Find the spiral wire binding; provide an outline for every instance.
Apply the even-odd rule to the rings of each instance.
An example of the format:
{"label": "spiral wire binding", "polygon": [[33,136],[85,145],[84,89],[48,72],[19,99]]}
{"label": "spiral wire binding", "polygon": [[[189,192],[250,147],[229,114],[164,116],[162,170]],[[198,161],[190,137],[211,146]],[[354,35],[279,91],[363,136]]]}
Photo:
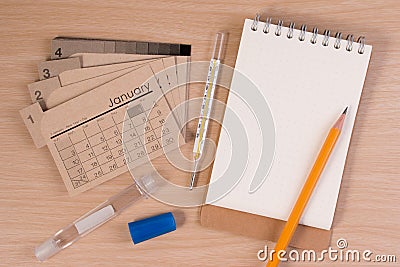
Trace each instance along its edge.
{"label": "spiral wire binding", "polygon": [[341,32],[337,32],[335,35],[335,41],[334,48],[339,49],[340,49],[341,44],[342,34]]}
{"label": "spiral wire binding", "polygon": [[[356,40],[359,45],[357,51],[359,54],[363,54],[365,51],[365,36],[361,36]],[[346,38],[346,51],[352,51],[354,46],[354,36],[350,33]],[[335,39],[334,45],[333,45],[335,49],[340,49],[342,40],[342,33],[337,31],[334,37]],[[328,46],[331,37],[330,30],[324,30],[322,44],[324,46]],[[288,39],[292,39],[294,36],[295,22],[290,22],[286,36]],[[298,38],[299,41],[305,41],[307,26],[303,23],[300,28],[300,32]],[[261,30],[266,34],[270,33],[272,18],[268,17],[266,19],[264,28]],[[278,20],[274,34],[277,36],[281,36],[282,34],[283,20]],[[317,44],[318,34],[318,28],[314,27],[312,31],[312,35],[309,41],[313,44]],[[257,31],[260,20],[260,15],[257,13],[251,26],[251,30]]]}
{"label": "spiral wire binding", "polygon": [[365,38],[364,36],[360,36],[357,41],[360,45],[359,44],[358,52],[359,54],[363,54],[365,50]]}
{"label": "spiral wire binding", "polygon": [[280,36],[281,35],[283,22],[282,20],[279,20],[277,26],[276,31],[275,29],[275,34],[276,36]]}
{"label": "spiral wire binding", "polygon": [[266,23],[263,30],[264,33],[269,33],[271,21],[272,21],[272,18],[267,18],[266,21]]}
{"label": "spiral wire binding", "polygon": [[310,40],[310,41],[312,44],[316,44],[317,40],[318,32],[318,28],[316,27],[314,27],[312,32],[312,36]]}
{"label": "spiral wire binding", "polygon": [[325,30],[324,33],[324,38],[322,42],[323,47],[324,46],[328,46],[329,45],[330,31],[331,30]]}
{"label": "spiral wire binding", "polygon": [[287,34],[287,38],[291,39],[293,37],[293,33],[295,25],[294,21],[293,23],[292,21],[289,26],[289,29]]}
{"label": "spiral wire binding", "polygon": [[354,38],[352,34],[349,34],[346,39],[347,41],[346,49],[347,51],[351,51],[353,48],[353,46]]}
{"label": "spiral wire binding", "polygon": [[299,37],[298,37],[300,41],[304,41],[305,40],[305,36],[307,27],[305,24],[301,24],[303,25],[300,27],[300,33]]}
{"label": "spiral wire binding", "polygon": [[251,27],[251,28],[253,31],[257,31],[258,25],[260,19],[260,15],[258,13],[255,18]]}

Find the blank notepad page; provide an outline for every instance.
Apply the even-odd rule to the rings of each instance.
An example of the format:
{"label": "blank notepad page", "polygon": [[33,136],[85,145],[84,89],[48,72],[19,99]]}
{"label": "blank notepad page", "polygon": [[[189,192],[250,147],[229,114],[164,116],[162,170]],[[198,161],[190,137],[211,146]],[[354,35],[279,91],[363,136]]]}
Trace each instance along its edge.
{"label": "blank notepad page", "polygon": [[[235,70],[248,77],[259,89],[267,101],[272,114],[275,130],[275,151],[272,164],[266,180],[255,193],[249,193],[249,186],[254,174],[258,158],[250,152],[247,168],[242,179],[230,192],[216,202],[210,203],[210,197],[207,197],[207,203],[213,205],[283,220],[287,219],[329,130],[346,106],[350,106],[342,133],[300,222],[306,225],[328,230],[331,228],[348,149],[372,48],[366,44],[362,55],[358,51],[360,44],[354,41],[350,52],[346,48],[348,41],[341,40],[339,49],[334,47],[336,38],[330,37],[326,46],[322,44],[324,36],[318,35],[314,44],[310,41],[313,33],[305,32],[304,41],[299,40],[300,30],[294,29],[292,38],[287,38],[288,28],[282,27],[280,36],[275,35],[276,25],[271,24],[268,33],[262,32],[266,23],[258,22],[256,31],[252,29],[253,20],[246,19],[244,26],[236,63]],[[222,131],[215,159],[208,195],[212,195],[213,189],[212,183],[223,176],[226,171],[227,162],[231,160],[229,150],[236,147],[230,147],[229,134]],[[231,92],[227,104],[233,110],[238,109],[237,99]],[[246,85],[241,83],[241,79],[237,79],[235,74],[232,81],[231,91]],[[240,116],[245,128],[252,129],[252,121],[242,114]],[[249,140],[251,149],[251,142],[257,142],[256,138]]]}

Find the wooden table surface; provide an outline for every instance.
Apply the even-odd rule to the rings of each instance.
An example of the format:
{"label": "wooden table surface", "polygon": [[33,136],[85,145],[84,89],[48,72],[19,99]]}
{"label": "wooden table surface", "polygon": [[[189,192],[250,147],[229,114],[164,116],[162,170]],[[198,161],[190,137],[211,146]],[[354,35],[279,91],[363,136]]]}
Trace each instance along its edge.
{"label": "wooden table surface", "polygon": [[[4,1],[0,2],[0,56],[1,68],[0,81],[2,105],[1,111],[0,224],[0,266],[39,266],[33,254],[34,247],[61,228],[131,183],[130,175],[126,174],[73,198],[68,196],[56,167],[48,150],[35,148],[17,112],[31,103],[26,85],[38,79],[37,63],[49,58],[50,40],[57,35],[183,43],[192,44],[192,61],[208,60],[215,32],[226,29],[230,33],[225,63],[234,66],[244,18],[253,18],[256,12],[264,11],[276,20],[283,17],[286,26],[291,19],[299,25],[306,23],[310,28],[317,25],[321,29],[366,36],[368,43],[373,45],[373,51],[347,161],[333,227],[332,247],[338,238],[346,238],[350,249],[371,250],[376,254],[395,254],[400,262],[400,120],[400,18],[400,1],[307,1],[209,1],[112,1]],[[267,242],[204,228],[199,223],[199,208],[181,209],[164,205],[150,199],[132,208],[40,266],[75,266],[106,265],[115,266],[179,266],[183,265],[204,266],[222,265],[235,266],[262,266],[255,255]],[[131,243],[126,224],[136,219],[173,210],[184,223],[175,232],[135,246]],[[302,266],[341,265],[328,261],[321,263],[303,263]],[[193,91],[193,96],[201,96],[201,90]],[[378,266],[396,266],[389,262]],[[287,266],[298,266],[300,263],[292,263]],[[353,263],[361,267],[367,263]]]}

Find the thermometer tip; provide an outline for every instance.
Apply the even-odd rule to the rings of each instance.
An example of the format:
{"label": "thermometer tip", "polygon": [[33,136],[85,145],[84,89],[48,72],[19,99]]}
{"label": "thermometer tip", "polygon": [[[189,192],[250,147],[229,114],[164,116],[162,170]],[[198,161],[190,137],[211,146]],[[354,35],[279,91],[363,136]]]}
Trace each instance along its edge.
{"label": "thermometer tip", "polygon": [[189,189],[192,190],[193,188],[196,176],[196,172],[193,172],[191,178]]}

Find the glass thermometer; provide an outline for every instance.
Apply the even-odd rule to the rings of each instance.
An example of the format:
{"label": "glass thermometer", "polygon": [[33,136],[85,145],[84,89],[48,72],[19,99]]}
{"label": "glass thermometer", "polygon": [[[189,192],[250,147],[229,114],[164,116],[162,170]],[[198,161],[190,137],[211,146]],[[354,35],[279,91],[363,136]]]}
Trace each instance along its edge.
{"label": "glass thermometer", "polygon": [[200,113],[195,139],[193,151],[194,165],[190,183],[190,190],[192,190],[195,182],[197,172],[198,164],[202,154],[206,137],[208,125],[212,107],[212,103],[216,86],[216,85],[222,52],[224,41],[225,34],[222,32],[218,32],[216,35],[212,57],[210,61],[205,89],[201,107]]}
{"label": "glass thermometer", "polygon": [[151,193],[157,190],[159,186],[152,176],[145,176],[140,179],[134,179],[138,182],[132,185],[131,185],[87,213],[67,226],[60,230],[40,245],[35,248],[35,255],[38,260],[43,261],[51,257],[60,251],[68,247],[81,238],[118,215],[124,210],[132,205],[144,197],[146,197],[146,193],[140,188],[143,188],[146,192]]}

